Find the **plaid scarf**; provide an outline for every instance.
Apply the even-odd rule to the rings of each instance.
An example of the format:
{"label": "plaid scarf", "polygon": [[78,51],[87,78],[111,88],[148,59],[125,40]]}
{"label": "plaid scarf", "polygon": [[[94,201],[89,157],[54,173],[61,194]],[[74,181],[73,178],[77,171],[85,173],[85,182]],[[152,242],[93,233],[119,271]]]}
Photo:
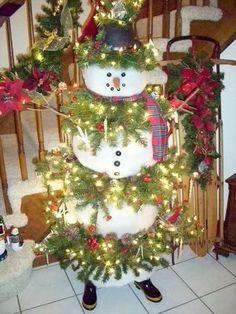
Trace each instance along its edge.
{"label": "plaid scarf", "polygon": [[157,101],[146,92],[142,92],[141,94],[135,95],[128,97],[121,97],[117,96],[111,97],[105,97],[90,91],[96,98],[101,99],[108,100],[114,102],[135,101],[139,99],[145,99],[146,104],[149,115],[149,123],[151,127],[152,133],[153,159],[158,162],[162,162],[165,158],[167,154],[168,144],[168,128],[165,119],[161,116],[161,112]]}

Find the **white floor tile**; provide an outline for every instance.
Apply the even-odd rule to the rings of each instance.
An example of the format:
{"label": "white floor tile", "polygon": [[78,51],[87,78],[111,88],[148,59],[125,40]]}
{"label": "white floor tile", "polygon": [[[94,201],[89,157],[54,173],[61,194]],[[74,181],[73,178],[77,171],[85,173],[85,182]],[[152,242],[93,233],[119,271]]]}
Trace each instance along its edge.
{"label": "white floor tile", "polygon": [[19,298],[22,310],[29,309],[33,307],[41,305],[62,299],[67,297],[74,296],[74,292],[64,271],[57,265],[46,268],[44,268],[34,271],[33,271],[30,283],[19,295]]}
{"label": "white floor tile", "polygon": [[15,296],[14,298],[12,298],[4,302],[0,303],[0,314],[11,314],[16,313],[20,311],[17,299]]}
{"label": "white floor tile", "polygon": [[171,310],[165,312],[162,314],[211,314],[212,312],[199,300],[195,300],[180,306]]}
{"label": "white floor tile", "polygon": [[178,274],[193,290],[198,296],[202,296],[206,294],[228,285],[232,283],[236,282],[236,278],[231,274],[222,266],[210,256],[206,255],[205,257],[199,257],[173,266],[173,268]]}
{"label": "white floor tile", "polygon": [[236,313],[236,284],[230,286],[216,292],[208,295],[202,298],[202,300],[210,307],[214,314],[232,314]]}
{"label": "white floor tile", "polygon": [[151,278],[152,283],[162,292],[163,300],[159,303],[154,303],[147,300],[142,291],[137,289],[133,283],[131,286],[135,293],[144,305],[148,312],[154,314],[167,310],[171,308],[192,300],[196,298],[196,297],[192,292],[183,282],[173,271],[172,269],[169,268],[157,271]]}
{"label": "white floor tile", "polygon": [[52,303],[22,312],[24,313],[22,314],[82,314],[83,312],[79,303],[75,296],[71,298]]}
{"label": "white floor tile", "polygon": [[[175,259],[174,257],[175,263],[176,264],[177,264],[190,259],[196,258],[197,256],[191,249],[188,245],[185,245],[181,251],[179,252],[179,256],[178,254],[178,250],[175,250],[175,255],[174,253]],[[172,262],[171,255],[164,255],[164,257],[172,266]]]}
{"label": "white floor tile", "polygon": [[69,278],[70,278],[71,283],[76,293],[76,294],[80,294],[83,293],[84,289],[84,283],[83,283],[77,279],[76,274],[78,274],[74,271],[73,271],[71,267],[68,267],[66,270],[67,273]]}
{"label": "white floor tile", "polygon": [[236,275],[236,255],[234,254],[230,254],[229,257],[220,256],[219,254],[219,259],[218,261],[223,265],[235,275]]}
{"label": "white floor tile", "polygon": [[[105,288],[97,290],[97,305],[92,314],[147,314],[146,310],[143,307],[139,301],[133,293],[129,286],[126,286],[118,288]],[[82,303],[82,295],[80,295],[80,299]],[[90,311],[85,311],[86,313],[90,313]]]}

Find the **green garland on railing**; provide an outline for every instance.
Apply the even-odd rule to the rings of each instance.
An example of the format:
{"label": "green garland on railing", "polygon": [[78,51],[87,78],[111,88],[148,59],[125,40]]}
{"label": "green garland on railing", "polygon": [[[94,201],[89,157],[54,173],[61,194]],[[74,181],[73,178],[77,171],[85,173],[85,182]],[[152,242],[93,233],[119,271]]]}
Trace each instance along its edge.
{"label": "green garland on railing", "polygon": [[188,156],[188,165],[191,173],[195,172],[198,181],[203,188],[211,181],[211,172],[213,168],[213,160],[219,157],[215,144],[215,137],[218,120],[218,109],[220,105],[220,93],[223,87],[222,81],[223,75],[214,72],[214,64],[208,58],[203,55],[198,55],[194,57],[189,53],[182,61],[179,65],[168,65],[169,78],[167,88],[170,98],[170,102],[175,109],[179,111],[182,116],[181,122],[184,127],[185,136],[184,137],[185,141],[183,146]]}
{"label": "green garland on railing", "polygon": [[[68,35],[64,34],[64,27],[61,23],[61,14],[63,6],[59,4],[58,0],[46,0],[48,5],[42,5],[42,13],[35,16],[38,23],[36,26],[36,42],[28,54],[17,54],[17,63],[14,70],[22,80],[29,77],[32,69],[37,68],[41,70],[52,71],[58,74],[59,78],[61,75],[61,66],[60,59],[63,52],[63,48],[69,44],[69,38],[63,38]],[[79,15],[82,11],[80,0],[68,0],[67,6],[71,15],[73,26],[75,28],[79,26],[78,19]],[[51,43],[51,47],[49,50],[48,48]]]}

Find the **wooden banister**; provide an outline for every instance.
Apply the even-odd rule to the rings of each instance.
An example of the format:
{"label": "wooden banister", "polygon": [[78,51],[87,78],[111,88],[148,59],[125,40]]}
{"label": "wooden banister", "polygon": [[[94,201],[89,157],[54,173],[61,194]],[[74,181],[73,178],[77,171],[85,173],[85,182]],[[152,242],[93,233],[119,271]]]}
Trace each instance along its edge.
{"label": "wooden banister", "polygon": [[[20,112],[15,112],[14,114],[16,130],[18,149],[18,154],[20,166],[22,180],[26,180],[28,179],[28,175],[27,170],[25,153],[24,148],[23,134],[21,120],[21,116]],[[9,68],[12,69],[14,68],[14,54],[13,49],[12,36],[10,18],[7,18],[6,21],[7,44],[9,61]]]}
{"label": "wooden banister", "polygon": [[12,214],[12,209],[9,200],[7,192],[8,190],[7,174],[6,173],[5,163],[3,149],[1,137],[0,135],[0,181],[1,181],[3,197],[5,205],[5,209],[7,214]]}
{"label": "wooden banister", "polygon": [[162,37],[165,38],[169,38],[170,34],[170,17],[169,2],[168,0],[164,0],[163,3],[163,8],[162,10],[163,14],[162,31]]}

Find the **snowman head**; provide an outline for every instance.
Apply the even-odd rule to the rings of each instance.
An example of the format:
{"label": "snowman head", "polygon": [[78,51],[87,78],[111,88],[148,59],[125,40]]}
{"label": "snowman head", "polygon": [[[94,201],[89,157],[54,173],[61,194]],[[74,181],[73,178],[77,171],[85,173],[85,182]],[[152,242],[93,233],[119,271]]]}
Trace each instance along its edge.
{"label": "snowman head", "polygon": [[125,69],[124,68],[100,67],[97,65],[92,65],[85,68],[83,72],[84,79],[86,87],[91,91],[97,94],[101,95],[105,97],[127,97],[135,95],[142,93],[145,88],[147,84],[164,84],[167,80],[167,76],[163,71],[158,68],[152,71],[143,71],[137,70],[133,68]]}

